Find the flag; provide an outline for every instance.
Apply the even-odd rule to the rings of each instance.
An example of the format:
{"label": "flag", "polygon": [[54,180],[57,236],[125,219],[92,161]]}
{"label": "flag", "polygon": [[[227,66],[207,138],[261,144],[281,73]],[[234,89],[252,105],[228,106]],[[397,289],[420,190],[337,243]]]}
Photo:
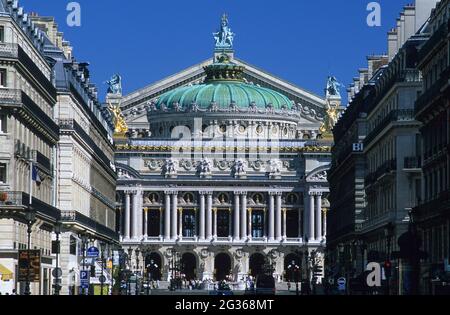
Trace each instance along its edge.
{"label": "flag", "polygon": [[32,179],[35,183],[36,181],[37,186],[40,186],[42,182],[37,169],[33,163],[32,170]]}

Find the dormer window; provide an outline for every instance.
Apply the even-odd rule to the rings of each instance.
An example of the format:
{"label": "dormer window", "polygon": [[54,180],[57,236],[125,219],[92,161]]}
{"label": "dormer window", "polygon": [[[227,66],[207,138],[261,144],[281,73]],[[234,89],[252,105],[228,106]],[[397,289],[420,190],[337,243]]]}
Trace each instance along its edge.
{"label": "dormer window", "polygon": [[7,83],[7,73],[6,69],[0,69],[0,87],[6,87]]}

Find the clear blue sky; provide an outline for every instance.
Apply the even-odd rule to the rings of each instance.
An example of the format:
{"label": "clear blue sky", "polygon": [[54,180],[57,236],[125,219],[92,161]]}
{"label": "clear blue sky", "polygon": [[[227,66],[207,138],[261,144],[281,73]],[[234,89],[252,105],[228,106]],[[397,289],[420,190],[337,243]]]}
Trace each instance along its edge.
{"label": "clear blue sky", "polygon": [[322,95],[328,74],[334,74],[346,87],[357,73],[357,69],[366,65],[365,57],[369,54],[387,52],[386,32],[393,26],[403,6],[414,0],[380,0],[382,11],[382,26],[371,28],[366,23],[368,0],[149,0],[80,0],[82,12],[82,27],[69,27],[66,23],[68,0],[20,0],[26,12],[36,12],[43,16],[55,16],[64,37],[74,46],[74,54],[77,60],[91,62],[92,79],[100,88],[100,97],[103,101],[106,88],[103,84],[113,73],[120,73],[123,78],[124,93],[131,92],[211,57],[213,50],[212,32],[218,28],[221,16],[224,12],[228,13],[232,30],[236,33],[235,48],[237,57],[316,94]]}

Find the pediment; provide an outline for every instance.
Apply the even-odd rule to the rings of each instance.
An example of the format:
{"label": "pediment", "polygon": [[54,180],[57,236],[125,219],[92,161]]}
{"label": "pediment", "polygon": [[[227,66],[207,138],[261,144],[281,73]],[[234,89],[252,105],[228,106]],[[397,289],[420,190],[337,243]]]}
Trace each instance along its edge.
{"label": "pediment", "polygon": [[306,178],[306,181],[309,182],[322,182],[324,183],[328,181],[327,177],[328,175],[329,166],[322,166],[310,172]]}
{"label": "pediment", "polygon": [[[213,64],[212,58],[177,73],[129,94],[123,97],[121,108],[128,124],[136,128],[144,128],[148,126],[147,115],[147,108],[149,103],[156,100],[163,94],[173,89],[183,86],[202,83],[205,77],[204,67]],[[248,82],[261,85],[261,86],[279,91],[285,95],[291,100],[300,105],[301,111],[301,116],[306,124],[317,124],[321,122],[322,118],[325,114],[325,100],[322,98],[295,85],[279,78],[244,61],[236,58],[232,60],[237,64],[245,67],[244,77]]]}

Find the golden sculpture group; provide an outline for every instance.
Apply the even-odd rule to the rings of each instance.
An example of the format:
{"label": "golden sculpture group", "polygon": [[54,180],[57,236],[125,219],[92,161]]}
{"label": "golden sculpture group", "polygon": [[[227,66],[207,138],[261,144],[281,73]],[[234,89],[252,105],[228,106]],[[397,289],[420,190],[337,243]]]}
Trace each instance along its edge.
{"label": "golden sculpture group", "polygon": [[340,110],[338,106],[327,103],[326,115],[324,119],[324,123],[322,125],[320,129],[320,133],[323,135],[331,135],[333,129],[337,122],[339,118]]}
{"label": "golden sculpture group", "polygon": [[127,133],[128,131],[128,127],[125,120],[120,108],[120,105],[113,106],[110,102],[108,107],[112,114],[114,118],[115,134],[119,135],[123,135]]}

